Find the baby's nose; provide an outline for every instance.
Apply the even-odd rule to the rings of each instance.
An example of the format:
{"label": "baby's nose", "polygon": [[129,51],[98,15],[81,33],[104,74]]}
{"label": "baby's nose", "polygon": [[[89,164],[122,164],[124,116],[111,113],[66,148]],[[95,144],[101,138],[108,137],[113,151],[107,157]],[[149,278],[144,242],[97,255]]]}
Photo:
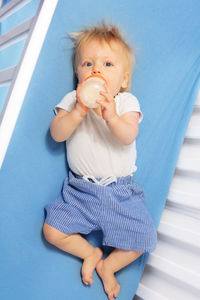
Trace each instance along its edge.
{"label": "baby's nose", "polygon": [[100,74],[101,73],[100,66],[96,64],[95,64],[92,71],[93,74]]}

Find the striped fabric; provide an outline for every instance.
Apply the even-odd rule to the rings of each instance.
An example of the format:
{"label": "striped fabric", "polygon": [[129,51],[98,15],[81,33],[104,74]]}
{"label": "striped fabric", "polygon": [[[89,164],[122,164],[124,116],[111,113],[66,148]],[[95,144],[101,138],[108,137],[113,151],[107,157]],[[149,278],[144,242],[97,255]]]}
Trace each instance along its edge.
{"label": "striped fabric", "polygon": [[62,191],[56,201],[50,204],[45,207],[47,214],[46,219],[46,223],[67,234],[77,233],[88,234],[93,231],[102,230],[103,234],[103,240],[101,244],[127,250],[135,250],[145,252],[150,252],[154,250],[156,245],[156,231],[151,217],[146,208],[143,189],[138,184],[133,181],[131,176],[118,178],[116,182],[111,183],[106,186],[97,184],[90,180],[85,180],[74,174],[70,170],[69,175],[65,180]]}

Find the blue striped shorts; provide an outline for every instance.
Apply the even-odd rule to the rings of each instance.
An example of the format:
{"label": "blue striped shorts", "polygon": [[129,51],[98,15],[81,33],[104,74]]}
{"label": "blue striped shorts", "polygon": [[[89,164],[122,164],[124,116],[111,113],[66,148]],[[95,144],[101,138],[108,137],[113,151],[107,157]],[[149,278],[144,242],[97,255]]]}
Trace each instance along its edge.
{"label": "blue striped shorts", "polygon": [[145,205],[144,193],[141,187],[133,181],[131,176],[117,178],[117,182],[110,183],[108,186],[99,185],[90,180],[85,180],[69,171],[69,176],[65,179],[62,191],[57,199],[45,207],[46,213],[46,223],[64,233],[68,235],[75,233],[88,234],[93,231],[102,230],[103,234],[102,245],[128,250],[135,250],[145,252],[150,252],[154,250],[156,245],[156,230],[151,217]]}

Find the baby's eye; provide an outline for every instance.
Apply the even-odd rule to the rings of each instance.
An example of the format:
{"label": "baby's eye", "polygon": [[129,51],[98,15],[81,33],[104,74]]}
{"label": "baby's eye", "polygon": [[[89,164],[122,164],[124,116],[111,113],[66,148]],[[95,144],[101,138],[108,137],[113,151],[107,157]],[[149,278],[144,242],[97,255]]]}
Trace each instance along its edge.
{"label": "baby's eye", "polygon": [[113,64],[112,63],[108,61],[107,63],[106,61],[105,65],[108,67],[113,66]]}
{"label": "baby's eye", "polygon": [[85,62],[84,62],[83,66],[89,67],[92,66],[92,63],[88,61],[87,61]]}

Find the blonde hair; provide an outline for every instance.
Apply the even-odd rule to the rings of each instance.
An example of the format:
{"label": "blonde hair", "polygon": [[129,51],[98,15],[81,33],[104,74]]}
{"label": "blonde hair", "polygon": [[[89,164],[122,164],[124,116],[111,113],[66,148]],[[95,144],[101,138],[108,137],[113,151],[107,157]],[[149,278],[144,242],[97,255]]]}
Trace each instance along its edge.
{"label": "blonde hair", "polygon": [[78,32],[70,33],[69,36],[72,41],[74,46],[73,61],[73,65],[75,73],[76,73],[77,62],[79,53],[82,45],[93,39],[96,39],[101,42],[106,42],[111,47],[111,43],[114,42],[119,43],[122,47],[123,48],[127,64],[126,69],[127,67],[127,70],[130,74],[128,86],[127,88],[121,88],[121,92],[130,90],[130,81],[131,77],[132,69],[135,63],[135,58],[132,49],[125,40],[125,39],[122,35],[118,27],[111,24],[106,24],[103,20],[100,25],[93,26],[84,28],[84,29]]}

